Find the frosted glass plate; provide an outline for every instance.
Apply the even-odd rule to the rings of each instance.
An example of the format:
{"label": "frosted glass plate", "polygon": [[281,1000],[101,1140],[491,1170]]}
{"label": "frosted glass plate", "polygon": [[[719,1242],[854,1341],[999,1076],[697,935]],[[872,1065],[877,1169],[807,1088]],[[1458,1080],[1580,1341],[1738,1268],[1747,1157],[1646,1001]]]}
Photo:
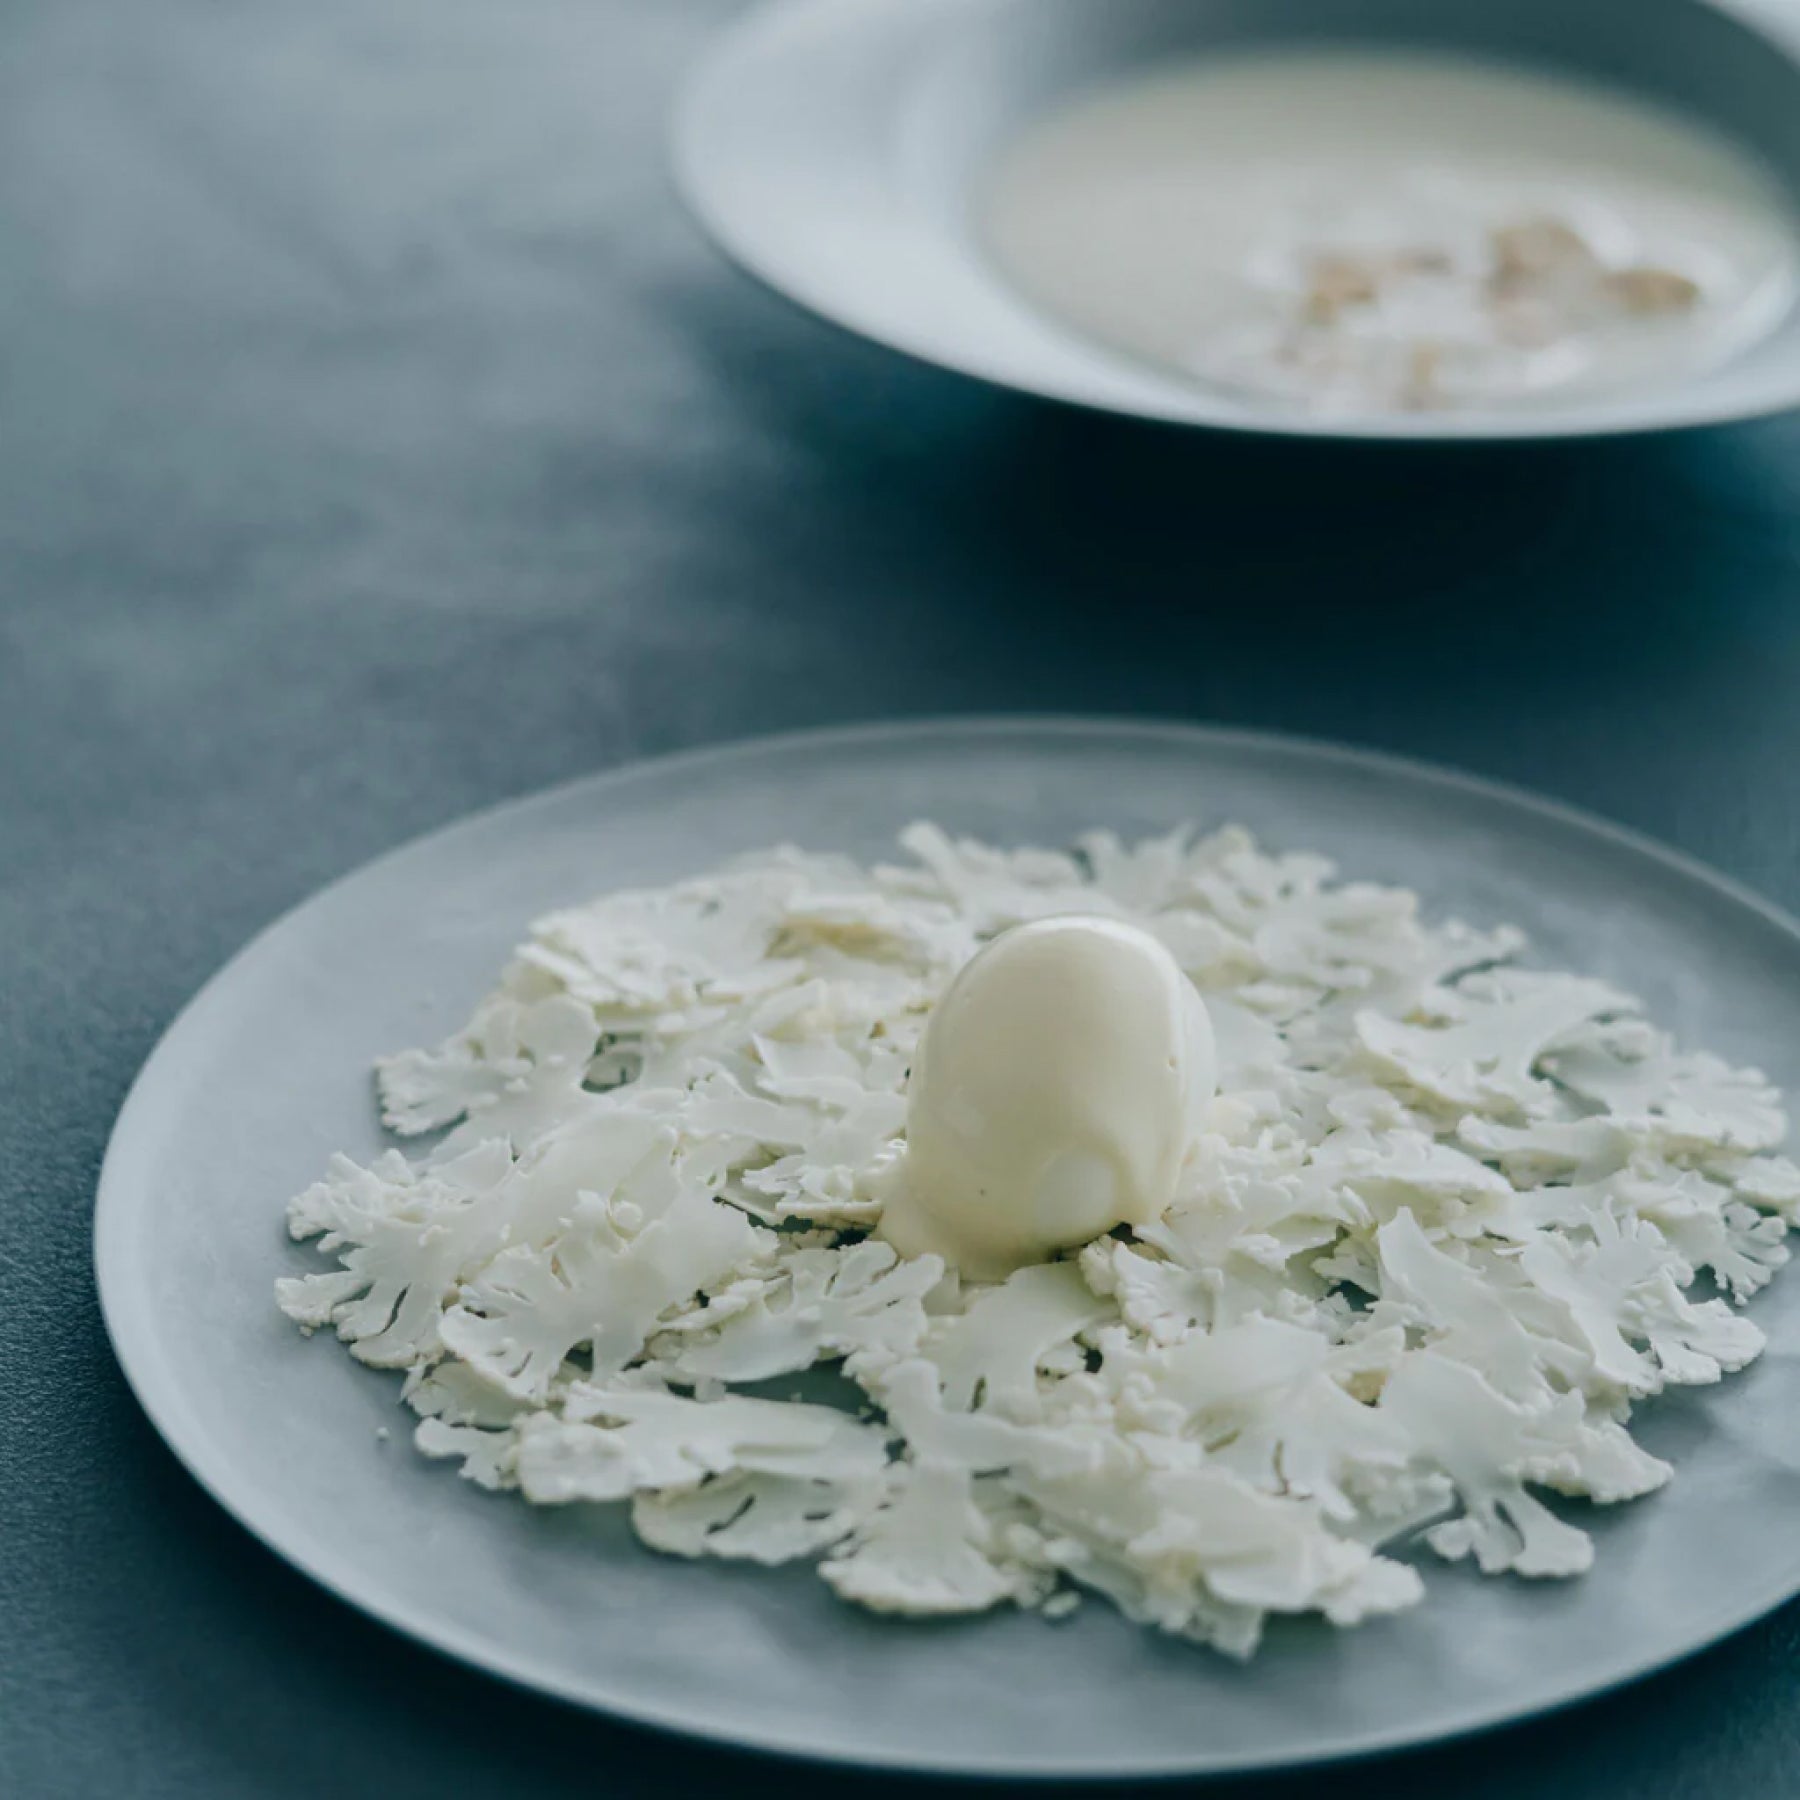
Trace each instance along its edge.
{"label": "frosted glass plate", "polygon": [[1610,978],[1642,994],[1658,1021],[1800,1092],[1800,928],[1748,894],[1641,839],[1519,794],[1385,758],[1273,738],[1125,722],[980,721],[883,727],[777,739],[644,764],[505,806],[409,845],[329,888],[258,937],[187,1007],[151,1058],[124,1107],[101,1175],[96,1264],[108,1328],[133,1387],[171,1447],[221,1503],[278,1553],[350,1602],[429,1645],[516,1681],[612,1714],[736,1744],[895,1769],[1112,1777],[1274,1768],[1441,1738],[1573,1701],[1685,1655],[1800,1592],[1800,1270],[1783,1275],[1753,1309],[1772,1343],[1748,1374],[1645,1407],[1642,1438],[1678,1470],[1665,1493],[1612,1512],[1583,1512],[1599,1538],[1596,1568],[1573,1584],[1534,1585],[1427,1562],[1428,1601],[1413,1613],[1348,1632],[1288,1622],[1248,1667],[1131,1626],[1097,1603],[1060,1626],[1012,1613],[928,1626],[884,1622],[842,1606],[812,1573],[665,1560],[635,1544],[619,1509],[539,1510],[479,1491],[411,1449],[395,1377],[360,1368],[327,1334],[307,1341],[273,1308],[272,1281],[311,1263],[283,1234],[282,1206],[338,1148],[367,1157],[383,1146],[367,1072],[376,1054],[434,1039],[461,1022],[533,915],[614,886],[669,880],[778,839],[871,856],[916,816],[998,841],[1056,843],[1097,824],[1131,835],[1189,820],[1247,822],[1272,845],[1326,850],[1352,875],[1417,887],[1433,911],[1525,925],[1546,962]]}

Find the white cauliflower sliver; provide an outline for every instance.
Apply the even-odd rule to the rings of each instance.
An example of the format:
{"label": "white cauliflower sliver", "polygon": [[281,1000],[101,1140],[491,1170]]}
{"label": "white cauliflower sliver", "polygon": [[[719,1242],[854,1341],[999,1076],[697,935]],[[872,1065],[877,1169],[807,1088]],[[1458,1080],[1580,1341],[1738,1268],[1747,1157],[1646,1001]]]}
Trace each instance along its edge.
{"label": "white cauliflower sliver", "polygon": [[864,1366],[905,1357],[918,1348],[928,1329],[923,1300],[942,1280],[943,1265],[932,1256],[902,1262],[885,1242],[866,1240],[841,1248],[806,1247],[779,1259],[769,1277],[748,1297],[737,1295],[673,1322],[679,1335],[662,1341],[657,1364],[675,1378],[751,1382],[810,1368],[826,1357],[855,1357]]}
{"label": "white cauliflower sliver", "polygon": [[859,1525],[849,1544],[821,1566],[821,1574],[839,1595],[877,1611],[924,1617],[984,1611],[1004,1601],[1041,1598],[1047,1584],[1040,1573],[997,1559],[997,1531],[976,1501],[974,1479],[967,1470],[952,1464],[926,1462],[894,1464],[885,1505]]}
{"label": "white cauliflower sliver", "polygon": [[636,1492],[631,1522],[644,1543],[667,1553],[690,1557],[707,1555],[774,1565],[817,1554],[837,1543],[871,1514],[885,1493],[880,1474],[824,1479],[739,1469],[691,1489]]}
{"label": "white cauliflower sliver", "polygon": [[563,1413],[533,1412],[518,1426],[517,1475],[527,1497],[540,1503],[623,1500],[642,1490],[693,1489],[708,1478],[742,1471],[799,1480],[852,1482],[878,1476],[886,1463],[885,1434],[829,1407],[731,1396],[708,1402],[650,1390],[592,1387],[574,1384]]}

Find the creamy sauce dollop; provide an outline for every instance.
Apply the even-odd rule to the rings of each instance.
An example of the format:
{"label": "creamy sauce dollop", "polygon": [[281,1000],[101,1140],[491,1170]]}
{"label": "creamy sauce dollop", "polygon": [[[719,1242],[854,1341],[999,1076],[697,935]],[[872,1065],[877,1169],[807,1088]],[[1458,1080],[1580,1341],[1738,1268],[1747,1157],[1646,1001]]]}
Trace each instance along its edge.
{"label": "creamy sauce dollop", "polygon": [[1202,998],[1163,945],[1146,931],[1108,918],[1072,914],[1021,925],[992,940],[962,969],[934,1008],[910,1074],[905,1156],[892,1176],[879,1232],[906,1255],[934,1252],[971,1279],[990,1280],[1099,1236],[1121,1223],[1149,1223],[1169,1207],[1217,1079],[1212,1028]]}

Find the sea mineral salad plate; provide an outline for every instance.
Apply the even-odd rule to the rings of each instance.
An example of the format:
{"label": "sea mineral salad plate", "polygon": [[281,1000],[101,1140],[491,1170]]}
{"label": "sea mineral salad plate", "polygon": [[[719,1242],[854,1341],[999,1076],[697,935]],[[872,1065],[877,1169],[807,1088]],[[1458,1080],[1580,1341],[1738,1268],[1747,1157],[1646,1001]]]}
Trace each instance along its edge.
{"label": "sea mineral salad plate", "polygon": [[638,1544],[617,1508],[535,1508],[481,1492],[411,1449],[395,1376],[358,1366],[323,1332],[308,1342],[274,1308],[274,1281],[318,1265],[283,1233],[283,1205],[340,1149],[366,1161],[385,1147],[368,1076],[374,1058],[458,1028],[531,919],[606,890],[667,882],[783,841],[876,859],[919,817],[997,844],[1063,845],[1095,826],[1135,839],[1182,822],[1247,824],[1269,847],[1323,851],[1351,877],[1417,889],[1429,913],[1526,929],[1535,961],[1616,982],[1675,1034],[1800,1091],[1800,928],[1754,897],[1643,839],[1518,793],[1385,757],[1257,735],[1121,722],[997,720],[914,724],[800,735],[649,762],[499,808],[407,846],[337,883],[270,928],[216,976],[167,1032],[126,1102],[103,1169],[96,1221],[97,1280],[116,1352],[151,1419],[196,1477],[245,1527],[322,1585],[399,1631],[500,1676],[601,1712],[731,1744],[887,1769],[1043,1777],[1125,1777],[1274,1769],[1441,1739],[1590,1696],[1689,1654],[1800,1592],[1800,1408],[1793,1404],[1800,1290],[1778,1279],[1748,1310],[1770,1339],[1763,1359],[1722,1385],[1666,1392],[1642,1408],[1633,1431],[1677,1472],[1665,1490],[1625,1507],[1569,1509],[1598,1541],[1592,1572],[1565,1583],[1492,1578],[1424,1556],[1425,1604],[1342,1632],[1318,1622],[1277,1624],[1248,1664],[1156,1635],[1095,1604],[1056,1624],[1006,1611],[949,1623],[900,1623],[845,1608],[809,1570],[663,1558]]}

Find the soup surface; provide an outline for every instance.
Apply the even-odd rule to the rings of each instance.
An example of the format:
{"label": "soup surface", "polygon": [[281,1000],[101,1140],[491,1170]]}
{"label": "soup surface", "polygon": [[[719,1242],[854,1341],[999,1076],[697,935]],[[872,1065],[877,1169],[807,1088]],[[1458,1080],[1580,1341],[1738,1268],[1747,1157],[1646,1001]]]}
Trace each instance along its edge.
{"label": "soup surface", "polygon": [[1439,56],[1326,51],[1221,57],[1098,90],[1040,118],[1003,150],[976,202],[984,245],[1013,286],[1044,312],[1109,345],[1257,403],[1339,414],[1542,406],[1680,380],[1722,362],[1766,334],[1792,305],[1800,254],[1793,208],[1774,178],[1727,138],[1684,116],[1612,90],[1516,67]]}

